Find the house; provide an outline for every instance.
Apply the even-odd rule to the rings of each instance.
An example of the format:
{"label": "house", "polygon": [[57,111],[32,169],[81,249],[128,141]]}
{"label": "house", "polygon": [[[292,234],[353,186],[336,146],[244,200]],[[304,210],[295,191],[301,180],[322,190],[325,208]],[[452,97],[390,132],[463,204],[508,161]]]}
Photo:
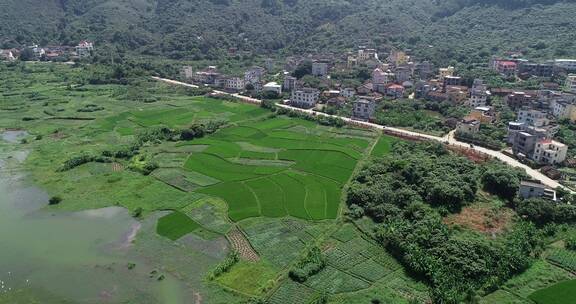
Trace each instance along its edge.
{"label": "house", "polygon": [[567,76],[565,84],[565,89],[566,91],[571,93],[576,94],[576,74],[571,74]]}
{"label": "house", "polygon": [[0,50],[0,59],[8,61],[12,61],[16,60],[16,59],[12,51],[10,50]]}
{"label": "house", "polygon": [[415,86],[415,98],[422,99],[422,98],[426,98],[429,92],[432,91],[432,86],[428,83],[425,81],[420,80],[420,81],[417,82]]}
{"label": "house", "polygon": [[545,64],[540,63],[520,62],[518,65],[518,72],[519,76],[524,78],[528,78],[532,76],[541,77],[553,77],[555,69],[553,63],[543,63]]}
{"label": "house", "polygon": [[381,69],[377,68],[373,70],[372,75],[372,83],[375,85],[381,84],[384,85],[391,83],[394,79],[394,74],[389,71],[385,72]]}
{"label": "house", "polygon": [[449,86],[445,89],[448,98],[447,100],[452,103],[455,104],[464,104],[468,99],[468,88],[463,86]]}
{"label": "house", "polygon": [[394,70],[394,74],[396,82],[401,83],[403,83],[410,80],[412,75],[412,72],[410,68],[406,66],[399,66]]}
{"label": "house", "polygon": [[192,79],[194,74],[193,69],[191,66],[184,66],[182,69],[181,73],[183,78],[187,80],[188,79]]}
{"label": "house", "polygon": [[576,72],[576,59],[558,59],[554,60],[554,66],[558,68],[562,69],[568,72]]}
{"label": "house", "polygon": [[513,139],[512,144],[512,150],[514,155],[518,155],[522,157],[526,157],[529,158],[533,155],[537,141],[541,139],[540,136],[535,135],[525,131],[521,131],[516,133]]}
{"label": "house", "polygon": [[217,72],[217,68],[214,66],[210,66],[208,67],[202,71],[197,72],[193,74],[192,80],[195,82],[205,84],[215,84],[217,78],[221,76],[219,72]]}
{"label": "house", "polygon": [[519,196],[524,199],[535,198],[543,198],[555,201],[557,200],[555,191],[549,188],[544,185],[537,182],[527,181],[521,181],[519,189]]}
{"label": "house", "polygon": [[432,75],[433,71],[433,67],[431,63],[428,61],[423,61],[425,62],[418,63],[416,66],[416,72],[420,79],[424,80],[429,79]]}
{"label": "house", "polygon": [[360,95],[365,95],[369,94],[373,91],[374,87],[373,84],[368,82],[362,85],[357,88],[357,93]]}
{"label": "house", "polygon": [[489,91],[488,93],[487,87],[483,82],[481,79],[475,79],[473,83],[473,85],[470,91],[470,97],[467,102],[467,105],[473,108],[484,106],[486,106],[486,104],[488,97]]}
{"label": "house", "polygon": [[525,92],[520,91],[516,91],[507,95],[505,99],[509,107],[513,109],[517,109],[521,107],[528,106],[537,101],[538,97],[538,96],[533,94],[529,94]]}
{"label": "house", "polygon": [[331,98],[338,97],[342,94],[341,93],[339,90],[327,90],[322,92],[322,96],[327,98]]}
{"label": "house", "polygon": [[243,78],[237,77],[230,77],[226,79],[226,82],[224,88],[226,89],[239,91],[242,90],[246,87],[246,83]]}
{"label": "house", "polygon": [[549,125],[550,121],[546,112],[535,109],[527,108],[523,108],[518,111],[517,122],[525,124],[529,126],[539,127],[543,127]]}
{"label": "house", "polygon": [[562,163],[566,159],[567,155],[568,148],[565,144],[549,139],[540,139],[536,144],[532,159],[540,164],[546,164],[553,165]]}
{"label": "house", "polygon": [[443,102],[448,100],[448,94],[440,91],[441,90],[437,90],[433,91],[429,91],[427,95],[426,94],[426,99],[431,101],[438,102]]}
{"label": "house", "polygon": [[78,57],[83,58],[91,56],[94,49],[93,43],[89,41],[85,40],[82,40],[75,48],[76,52],[78,56]]}
{"label": "house", "polygon": [[353,88],[345,88],[340,91],[340,95],[346,98],[353,98],[356,94],[356,90]]}
{"label": "house", "polygon": [[443,77],[443,86],[445,90],[449,86],[460,86],[460,85],[462,81],[461,77],[453,76],[447,76]]}
{"label": "house", "polygon": [[328,74],[328,63],[324,61],[316,61],[312,62],[312,75],[321,77],[329,75]]}
{"label": "house", "polygon": [[477,134],[480,130],[480,121],[479,121],[475,119],[463,119],[458,123],[456,132],[471,135]]}
{"label": "house", "polygon": [[296,88],[297,86],[297,77],[287,76],[284,78],[283,87],[284,91],[290,92]]}
{"label": "house", "polygon": [[318,90],[311,88],[304,88],[300,89],[297,89],[292,92],[290,103],[294,106],[305,108],[310,108],[315,107],[319,97],[320,92]]}
{"label": "house", "polygon": [[405,92],[405,88],[401,85],[392,83],[385,86],[385,92],[386,96],[392,97],[395,98],[401,98],[403,97]]}
{"label": "house", "polygon": [[251,84],[260,83],[266,72],[265,68],[260,67],[256,66],[251,68],[244,73],[244,80],[246,84]]}
{"label": "house", "polygon": [[488,124],[492,123],[497,119],[496,114],[493,108],[493,107],[488,106],[484,106],[482,107],[477,107],[472,110],[467,117],[467,119],[473,119],[478,121],[483,124]]}
{"label": "house", "polygon": [[348,56],[347,59],[347,68],[352,68],[357,66],[358,65],[358,61],[357,57],[353,56]]}
{"label": "house", "polygon": [[562,100],[558,101],[554,101],[552,104],[552,112],[555,117],[560,120],[565,119],[569,119],[573,122],[576,121],[576,105],[573,103],[568,101]]}
{"label": "house", "polygon": [[389,55],[387,60],[396,66],[399,66],[405,64],[409,61],[410,57],[405,52],[401,51],[392,50]]}
{"label": "house", "polygon": [[340,97],[334,97],[327,100],[326,103],[327,106],[333,106],[331,107],[341,108],[346,102],[346,98],[342,96],[338,96]]}
{"label": "house", "polygon": [[353,118],[356,119],[368,121],[369,119],[373,117],[375,110],[375,101],[366,99],[359,99],[353,102]]}
{"label": "house", "polygon": [[282,93],[282,85],[279,84],[275,82],[269,82],[263,86],[263,91],[266,92],[274,92],[279,95],[283,94]]}
{"label": "house", "polygon": [[444,78],[449,76],[453,76],[455,71],[455,68],[451,66],[450,66],[446,68],[439,68],[439,73],[440,79],[444,79]]}
{"label": "house", "polygon": [[357,57],[358,61],[362,62],[365,61],[376,59],[378,58],[378,56],[376,50],[374,49],[360,48],[358,51]]}
{"label": "house", "polygon": [[507,77],[510,77],[515,75],[517,70],[517,63],[513,61],[501,60],[500,60],[496,62],[495,70],[499,73]]}

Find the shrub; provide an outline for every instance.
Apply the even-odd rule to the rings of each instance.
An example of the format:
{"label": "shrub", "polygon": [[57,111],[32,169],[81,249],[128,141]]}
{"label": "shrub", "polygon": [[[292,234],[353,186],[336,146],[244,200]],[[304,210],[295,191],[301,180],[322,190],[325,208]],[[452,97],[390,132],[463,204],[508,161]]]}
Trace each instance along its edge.
{"label": "shrub", "polygon": [[49,200],[49,205],[58,205],[62,200],[62,198],[58,196],[52,196]]}
{"label": "shrub", "polygon": [[225,259],[212,270],[209,272],[208,276],[208,280],[213,280],[220,276],[221,275],[228,272],[236,263],[238,263],[240,257],[237,251],[231,251]]}
{"label": "shrub", "polygon": [[311,276],[319,272],[326,267],[326,261],[318,247],[314,247],[309,250],[304,258],[295,265],[293,269],[291,269],[289,273],[289,277],[293,280],[297,282],[304,282]]}

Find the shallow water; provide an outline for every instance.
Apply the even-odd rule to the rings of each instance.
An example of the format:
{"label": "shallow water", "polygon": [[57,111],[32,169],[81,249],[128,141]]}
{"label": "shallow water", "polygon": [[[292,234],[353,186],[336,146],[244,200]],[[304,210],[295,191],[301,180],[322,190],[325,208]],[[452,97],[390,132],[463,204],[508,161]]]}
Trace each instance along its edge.
{"label": "shallow water", "polygon": [[[66,212],[51,210],[47,205],[49,195],[27,181],[22,165],[28,152],[19,150],[21,138],[27,135],[21,131],[0,132],[0,175],[0,303],[158,303],[187,303],[183,284],[168,274],[159,271],[145,259],[146,253],[137,256],[131,253],[132,243],[141,227],[140,223],[132,218],[125,209],[116,207],[80,212]],[[137,266],[130,270],[129,263],[133,263]],[[162,280],[157,279],[162,275],[166,277]]]}

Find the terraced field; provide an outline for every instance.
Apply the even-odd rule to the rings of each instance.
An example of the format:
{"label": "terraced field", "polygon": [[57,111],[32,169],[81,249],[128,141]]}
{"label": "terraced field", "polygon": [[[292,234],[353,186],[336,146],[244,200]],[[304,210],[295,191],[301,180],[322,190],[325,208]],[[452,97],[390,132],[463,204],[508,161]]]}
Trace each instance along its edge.
{"label": "terraced field", "polygon": [[184,143],[188,146],[208,146],[200,152],[191,153],[183,167],[193,174],[199,174],[220,182],[200,188],[194,191],[224,199],[229,204],[229,216],[235,222],[246,218],[259,216],[272,217],[292,216],[303,219],[318,220],[335,218],[338,213],[342,187],[350,177],[358,160],[363,154],[369,143],[366,138],[350,136],[345,138],[340,134],[330,134],[321,127],[306,121],[273,118],[260,121],[246,123],[224,129],[209,137]]}

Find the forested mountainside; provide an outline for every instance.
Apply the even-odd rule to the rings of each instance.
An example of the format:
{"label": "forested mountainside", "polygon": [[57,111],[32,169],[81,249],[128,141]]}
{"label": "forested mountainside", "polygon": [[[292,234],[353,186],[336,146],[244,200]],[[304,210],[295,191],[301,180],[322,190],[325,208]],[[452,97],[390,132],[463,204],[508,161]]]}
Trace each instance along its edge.
{"label": "forested mountainside", "polygon": [[378,48],[397,47],[412,49],[416,55],[426,55],[438,60],[475,60],[490,53],[516,48],[521,48],[534,57],[567,56],[576,54],[576,18],[576,0],[570,0],[313,0],[56,0],[5,0],[0,3],[0,41],[3,47],[35,43],[43,44],[54,43],[72,44],[81,39],[93,39],[99,44],[110,42],[122,50],[148,55],[160,55],[176,59],[211,59],[222,57],[230,47],[262,53],[283,51],[289,53],[340,51],[352,49],[361,44]]}

